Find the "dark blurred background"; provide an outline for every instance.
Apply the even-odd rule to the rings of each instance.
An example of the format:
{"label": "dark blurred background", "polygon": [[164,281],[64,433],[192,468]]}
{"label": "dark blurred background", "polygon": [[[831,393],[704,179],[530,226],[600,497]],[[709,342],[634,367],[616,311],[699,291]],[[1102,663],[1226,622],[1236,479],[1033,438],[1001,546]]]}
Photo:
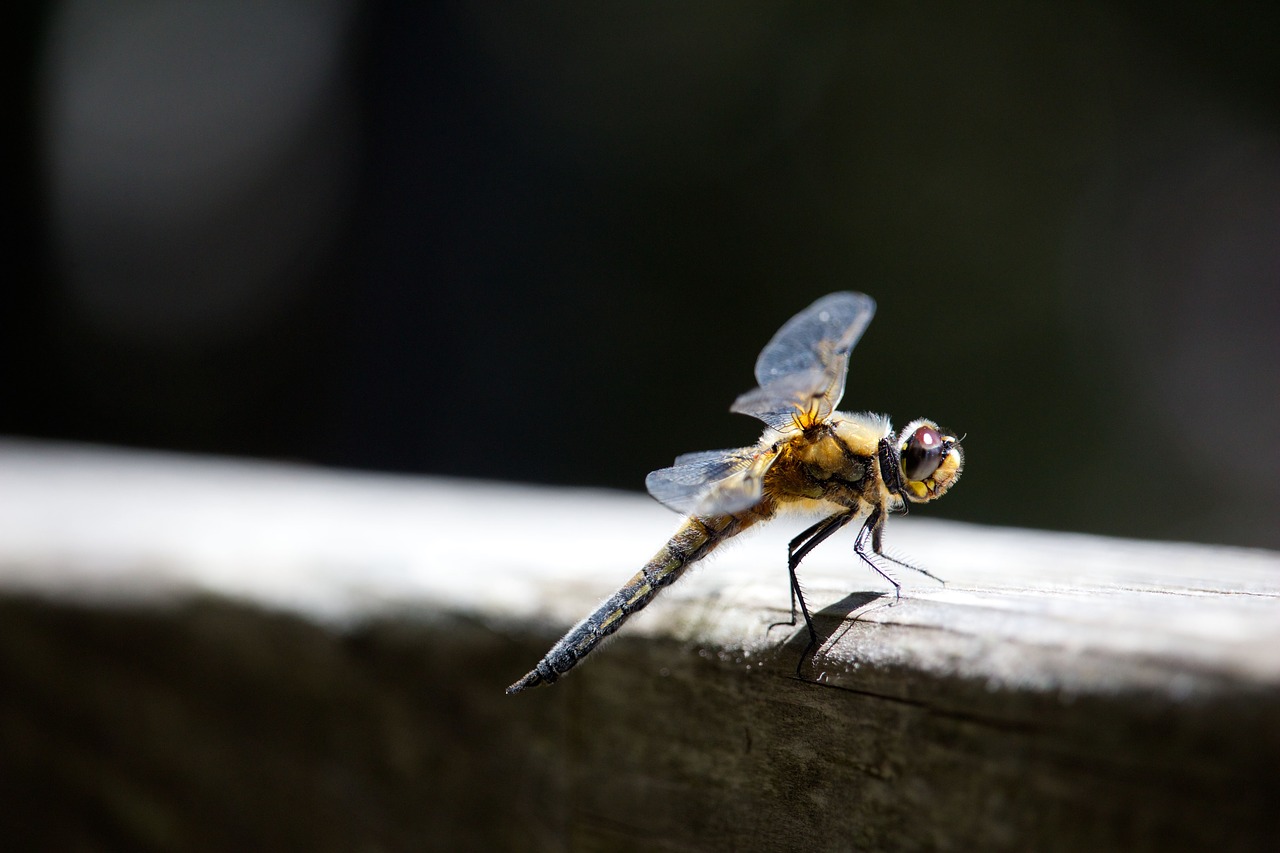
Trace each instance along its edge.
{"label": "dark blurred background", "polygon": [[8,76],[18,146],[7,161],[10,268],[0,325],[0,433],[308,461],[327,465],[633,489],[679,452],[751,443],[759,425],[726,409],[749,386],[756,353],[786,318],[833,289],[864,289],[881,310],[854,356],[844,408],[890,412],[898,425],[923,414],[967,435],[968,469],[961,487],[925,515],[990,523],[1280,548],[1280,32],[1266,3],[988,3],[980,13],[948,4],[350,2],[329,0],[101,4],[75,0],[23,6],[9,17],[20,74]]}

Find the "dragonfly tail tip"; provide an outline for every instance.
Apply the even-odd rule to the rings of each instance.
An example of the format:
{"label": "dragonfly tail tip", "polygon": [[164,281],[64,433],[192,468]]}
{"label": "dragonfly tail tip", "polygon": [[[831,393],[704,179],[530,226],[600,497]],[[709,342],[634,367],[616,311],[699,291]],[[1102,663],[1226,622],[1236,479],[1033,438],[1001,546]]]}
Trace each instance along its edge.
{"label": "dragonfly tail tip", "polygon": [[513,695],[523,691],[528,688],[544,683],[542,678],[535,669],[516,682],[506,688],[506,695]]}

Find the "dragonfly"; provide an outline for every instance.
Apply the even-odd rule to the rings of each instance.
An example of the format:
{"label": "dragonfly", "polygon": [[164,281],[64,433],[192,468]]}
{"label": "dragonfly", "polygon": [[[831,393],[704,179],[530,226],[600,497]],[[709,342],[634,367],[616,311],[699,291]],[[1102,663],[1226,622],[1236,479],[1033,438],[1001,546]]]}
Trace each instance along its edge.
{"label": "dragonfly", "polygon": [[836,411],[844,392],[850,354],[875,314],[876,301],[861,292],[836,292],[823,297],[786,322],[763,349],[755,365],[756,388],[739,396],[729,410],[755,417],[766,425],[761,439],[751,447],[690,453],[677,457],[672,466],[650,472],[645,481],[650,496],[686,517],[671,538],[631,579],[559,640],[530,672],[505,690],[509,695],[557,681],[693,565],[729,539],[786,511],[801,510],[821,518],[789,542],[787,558],[791,595],[791,625],[795,625],[798,602],[810,641],[801,662],[817,647],[818,637],[796,573],[801,561],[820,544],[853,522],[861,522],[853,547],[857,556],[901,593],[901,586],[878,561],[886,560],[934,577],[928,572],[884,553],[883,534],[888,515],[906,512],[908,505],[937,500],[958,481],[964,462],[959,438],[928,419],[916,419],[896,434],[887,415]]}

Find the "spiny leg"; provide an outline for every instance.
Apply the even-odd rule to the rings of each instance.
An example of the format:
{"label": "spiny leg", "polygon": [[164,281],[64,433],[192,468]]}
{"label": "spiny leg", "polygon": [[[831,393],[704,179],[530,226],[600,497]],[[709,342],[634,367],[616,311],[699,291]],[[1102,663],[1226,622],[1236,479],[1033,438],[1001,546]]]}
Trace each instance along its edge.
{"label": "spiny leg", "polygon": [[919,573],[932,579],[945,586],[946,581],[925,569],[900,559],[886,552],[883,548],[883,535],[884,525],[882,520],[872,531],[872,549],[875,554],[891,562]]}
{"label": "spiny leg", "polygon": [[794,627],[797,623],[796,616],[797,586],[790,577],[799,561],[794,555],[796,551],[805,541],[814,536],[823,528],[831,524],[833,520],[840,516],[831,516],[818,521],[791,540],[788,545],[789,585],[790,597],[790,616],[789,621],[769,624],[768,628],[784,626]]}
{"label": "spiny leg", "polygon": [[828,517],[807,529],[788,544],[788,568],[791,588],[792,608],[790,625],[795,626],[795,606],[798,601],[810,640],[797,665],[797,677],[801,677],[801,671],[804,662],[817,649],[819,639],[798,580],[797,569],[800,563],[812,550],[853,519],[855,513],[851,511]]}
{"label": "spiny leg", "polygon": [[900,599],[901,585],[871,558],[866,549],[867,540],[870,539],[873,552],[878,556],[885,556],[881,550],[881,539],[885,516],[880,509],[876,508],[871,512],[859,533],[855,542],[855,553],[877,573],[891,584],[895,590],[895,603]]}

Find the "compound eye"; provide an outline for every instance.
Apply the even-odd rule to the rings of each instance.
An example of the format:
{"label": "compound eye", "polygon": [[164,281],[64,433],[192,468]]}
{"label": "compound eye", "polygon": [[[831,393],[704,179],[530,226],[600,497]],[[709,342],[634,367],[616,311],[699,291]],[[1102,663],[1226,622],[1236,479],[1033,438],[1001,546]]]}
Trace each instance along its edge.
{"label": "compound eye", "polygon": [[943,439],[938,431],[928,426],[921,426],[911,434],[900,454],[900,463],[904,474],[910,481],[923,481],[932,475],[939,467],[944,457],[945,447]]}

